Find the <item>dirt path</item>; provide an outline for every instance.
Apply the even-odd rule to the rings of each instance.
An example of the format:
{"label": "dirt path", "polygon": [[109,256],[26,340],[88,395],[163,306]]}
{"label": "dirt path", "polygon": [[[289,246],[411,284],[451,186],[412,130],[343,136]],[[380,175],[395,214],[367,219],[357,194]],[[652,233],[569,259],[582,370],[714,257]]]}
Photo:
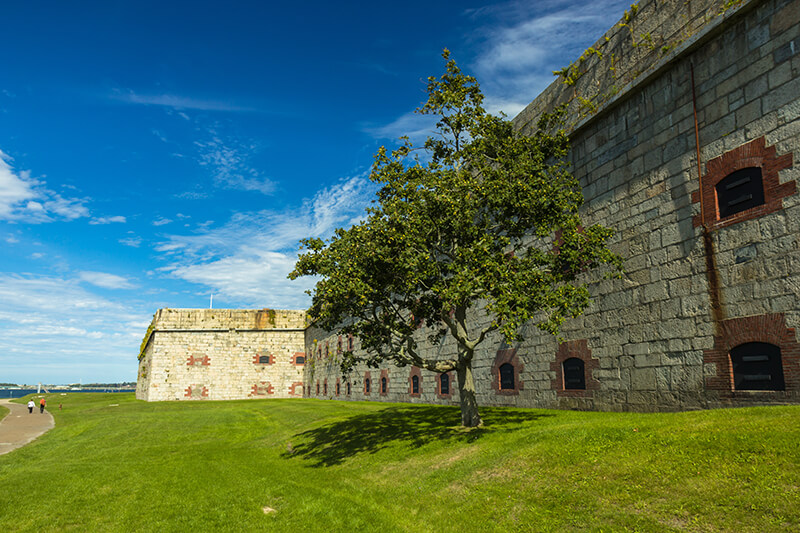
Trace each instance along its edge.
{"label": "dirt path", "polygon": [[11,410],[0,422],[0,455],[7,453],[30,442],[54,427],[54,420],[46,408],[44,413],[40,415],[38,405],[30,415],[26,406],[5,400],[0,400],[0,404]]}

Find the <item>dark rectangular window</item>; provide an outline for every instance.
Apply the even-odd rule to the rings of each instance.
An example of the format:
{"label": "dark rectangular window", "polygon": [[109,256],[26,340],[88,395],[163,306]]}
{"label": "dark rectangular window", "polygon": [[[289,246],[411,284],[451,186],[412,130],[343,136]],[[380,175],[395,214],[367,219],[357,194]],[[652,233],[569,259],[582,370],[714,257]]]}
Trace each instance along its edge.
{"label": "dark rectangular window", "polygon": [[734,389],[739,390],[785,390],[785,386],[780,347],[767,343],[753,342],[740,345],[730,350],[730,355],[734,377]]}
{"label": "dark rectangular window", "polygon": [[725,218],[765,203],[761,167],[748,167],[733,172],[720,181],[716,186],[716,190],[720,219]]}

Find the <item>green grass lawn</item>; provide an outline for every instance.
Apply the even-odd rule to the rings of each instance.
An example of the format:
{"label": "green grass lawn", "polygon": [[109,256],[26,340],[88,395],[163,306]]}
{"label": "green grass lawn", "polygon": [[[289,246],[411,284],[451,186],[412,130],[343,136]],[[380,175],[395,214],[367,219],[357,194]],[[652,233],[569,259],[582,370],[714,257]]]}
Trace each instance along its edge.
{"label": "green grass lawn", "polygon": [[[484,408],[485,429],[466,432],[458,429],[458,408],[402,404],[300,400],[147,403],[136,401],[131,394],[48,395],[48,406],[64,405],[64,411],[53,410],[57,426],[37,441],[0,458],[0,531],[501,531],[800,531],[800,407],[772,407],[665,414],[631,414]],[[265,515],[264,506],[276,510]]]}

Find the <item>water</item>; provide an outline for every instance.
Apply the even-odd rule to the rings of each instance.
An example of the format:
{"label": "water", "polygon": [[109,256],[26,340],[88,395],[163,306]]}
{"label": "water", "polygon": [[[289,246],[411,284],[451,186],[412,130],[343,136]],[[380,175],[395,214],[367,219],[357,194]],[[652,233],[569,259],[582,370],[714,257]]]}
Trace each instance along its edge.
{"label": "water", "polygon": [[[113,392],[133,392],[133,389],[104,388],[105,389],[87,389],[66,391],[64,390],[50,389],[50,394],[67,394],[91,392],[100,392],[104,393]],[[33,393],[37,393],[37,388],[31,389],[0,389],[0,399],[19,398]],[[45,393],[44,389],[42,389],[41,394]]]}

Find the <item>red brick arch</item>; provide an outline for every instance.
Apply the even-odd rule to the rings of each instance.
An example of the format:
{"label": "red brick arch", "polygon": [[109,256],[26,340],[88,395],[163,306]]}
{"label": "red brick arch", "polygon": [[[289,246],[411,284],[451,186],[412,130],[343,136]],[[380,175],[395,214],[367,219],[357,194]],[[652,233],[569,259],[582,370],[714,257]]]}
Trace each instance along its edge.
{"label": "red brick arch", "polygon": [[[793,156],[791,152],[777,157],[775,146],[767,146],[763,136],[707,161],[706,166],[706,174],[701,178],[702,189],[692,193],[692,203],[700,203],[700,196],[702,192],[702,213],[693,217],[693,226],[706,225],[713,230],[781,210],[783,206],[782,199],[796,193],[796,181],[790,181],[780,184],[778,172],[793,166]],[[749,167],[761,167],[765,203],[720,220],[716,194],[716,185],[732,172]]]}
{"label": "red brick arch", "polygon": [[787,327],[784,313],[774,313],[762,315],[729,319],[721,322],[720,333],[715,339],[714,348],[704,351],[704,363],[716,365],[716,376],[706,376],[705,381],[706,389],[729,394],[722,394],[730,397],[734,391],[734,376],[729,353],[731,349],[742,344],[753,342],[760,342],[772,344],[780,348],[786,391],[800,391],[800,346],[797,341],[794,328]]}

